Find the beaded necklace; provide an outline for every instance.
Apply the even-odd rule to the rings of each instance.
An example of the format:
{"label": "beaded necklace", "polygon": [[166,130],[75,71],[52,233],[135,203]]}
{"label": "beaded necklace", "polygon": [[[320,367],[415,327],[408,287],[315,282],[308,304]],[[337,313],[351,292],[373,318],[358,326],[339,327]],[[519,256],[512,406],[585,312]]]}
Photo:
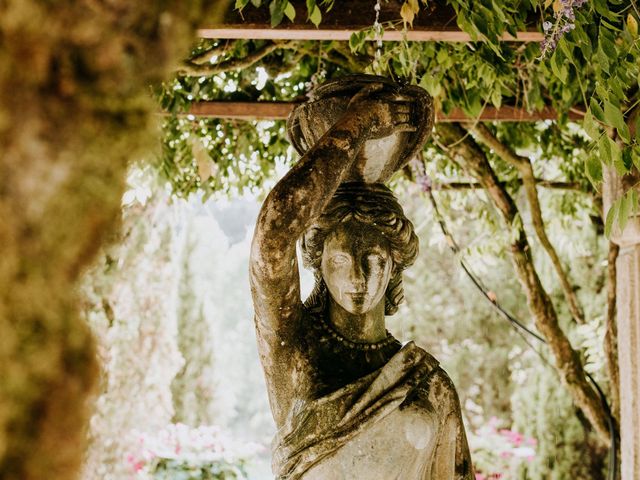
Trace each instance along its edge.
{"label": "beaded necklace", "polygon": [[319,315],[320,316],[315,317],[322,329],[324,333],[329,335],[332,339],[338,342],[348,348],[362,351],[379,350],[397,342],[397,340],[392,336],[388,330],[386,330],[386,337],[382,340],[373,343],[365,342],[355,342],[348,339],[341,335],[324,317]]}

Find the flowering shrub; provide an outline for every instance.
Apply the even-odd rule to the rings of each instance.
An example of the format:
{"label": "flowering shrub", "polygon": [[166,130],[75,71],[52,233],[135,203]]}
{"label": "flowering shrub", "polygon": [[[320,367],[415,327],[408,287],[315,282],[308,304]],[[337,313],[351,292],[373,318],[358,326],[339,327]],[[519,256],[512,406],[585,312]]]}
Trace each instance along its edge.
{"label": "flowering shrub", "polygon": [[493,416],[488,423],[469,435],[469,442],[477,480],[505,479],[512,478],[516,471],[524,464],[533,460],[535,453],[536,439],[528,438],[513,430],[498,428],[499,420]]}
{"label": "flowering shrub", "polygon": [[127,461],[131,468],[132,478],[143,480],[151,479],[164,480],[232,480],[249,479],[245,468],[248,460],[263,449],[259,444],[238,441],[217,426],[202,426],[195,428],[182,424],[171,424],[154,435],[135,431],[131,433],[138,438],[138,450],[127,455]]}

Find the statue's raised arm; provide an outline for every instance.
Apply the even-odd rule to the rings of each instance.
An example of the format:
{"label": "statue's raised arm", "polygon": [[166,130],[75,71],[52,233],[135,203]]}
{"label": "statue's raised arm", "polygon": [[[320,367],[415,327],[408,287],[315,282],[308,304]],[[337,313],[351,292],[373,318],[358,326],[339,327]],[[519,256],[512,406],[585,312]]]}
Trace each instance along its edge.
{"label": "statue's raised arm", "polygon": [[[340,184],[352,170],[366,141],[389,136],[394,133],[415,130],[411,123],[410,100],[398,93],[381,91],[380,85],[365,86],[351,99],[342,115],[303,156],[297,164],[277,183],[266,199],[259,214],[252,243],[250,261],[250,278],[260,350],[269,389],[289,390],[293,399],[303,392],[295,392],[294,374],[305,375],[302,371],[292,372],[301,367],[301,362],[293,357],[297,354],[295,342],[298,335],[301,305],[298,267],[296,255],[296,242],[321,212]],[[275,415],[280,416],[282,409],[270,402]]]}

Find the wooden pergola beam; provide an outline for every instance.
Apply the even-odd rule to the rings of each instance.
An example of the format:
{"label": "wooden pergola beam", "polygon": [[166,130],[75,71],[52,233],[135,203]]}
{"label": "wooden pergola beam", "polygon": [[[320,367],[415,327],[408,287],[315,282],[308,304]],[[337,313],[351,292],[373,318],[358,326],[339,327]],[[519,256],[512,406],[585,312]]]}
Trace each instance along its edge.
{"label": "wooden pergola beam", "polygon": [[[214,39],[258,39],[281,40],[349,40],[352,33],[370,29],[375,21],[374,1],[368,0],[353,0],[341,3],[328,12],[324,12],[321,24],[317,28],[307,20],[305,0],[291,0],[296,12],[295,20],[291,22],[286,18],[275,28],[271,28],[268,8],[256,9],[249,4],[241,13],[231,8],[221,23],[202,27],[198,32],[200,37]],[[427,41],[468,42],[473,39],[457,26],[455,9],[441,0],[428,1],[427,6],[422,6],[411,27],[407,32],[403,32],[400,11],[403,1],[390,0],[381,3],[379,21],[385,28],[382,39],[386,41]],[[517,32],[515,37],[508,34],[503,35],[502,40],[524,42],[540,42],[544,37],[533,20],[530,28]]]}
{"label": "wooden pergola beam", "polygon": [[[288,118],[292,110],[299,103],[293,102],[246,102],[224,101],[195,102],[187,113],[196,117],[220,118],[248,120],[280,120]],[[436,112],[436,121],[443,122],[494,121],[507,122],[526,122],[546,120],[554,120],[558,119],[558,114],[554,109],[547,107],[540,111],[528,112],[524,108],[505,106],[498,108],[486,106],[477,119],[469,117],[461,108],[455,108],[447,114]],[[569,120],[579,120],[583,118],[584,113],[576,109],[568,113]]]}
{"label": "wooden pergola beam", "polygon": [[[364,30],[367,26],[359,25],[338,29],[318,28],[302,28],[290,29],[276,28],[272,29],[267,26],[249,25],[237,24],[239,25],[221,25],[198,29],[198,35],[202,38],[215,39],[292,40],[315,40],[322,41],[329,40],[348,41],[353,33]],[[404,33],[399,30],[385,30],[382,36],[383,41],[410,41],[426,42],[431,41],[454,42],[468,42],[473,40],[469,34],[458,30],[444,31],[421,28],[415,28]],[[505,33],[500,39],[504,41],[531,42],[541,42],[544,37],[541,32],[518,32],[517,38]]]}

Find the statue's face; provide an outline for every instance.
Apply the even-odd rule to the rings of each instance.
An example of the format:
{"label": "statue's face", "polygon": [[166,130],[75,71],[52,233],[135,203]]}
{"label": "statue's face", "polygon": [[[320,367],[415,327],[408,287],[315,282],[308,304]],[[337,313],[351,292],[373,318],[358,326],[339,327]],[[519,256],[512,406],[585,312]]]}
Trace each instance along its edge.
{"label": "statue's face", "polygon": [[358,221],[349,221],[338,226],[325,240],[321,264],[321,273],[330,294],[334,301],[347,311],[354,314],[360,314],[369,311],[383,300],[387,286],[391,276],[393,263],[391,257],[388,242],[375,228]]}

